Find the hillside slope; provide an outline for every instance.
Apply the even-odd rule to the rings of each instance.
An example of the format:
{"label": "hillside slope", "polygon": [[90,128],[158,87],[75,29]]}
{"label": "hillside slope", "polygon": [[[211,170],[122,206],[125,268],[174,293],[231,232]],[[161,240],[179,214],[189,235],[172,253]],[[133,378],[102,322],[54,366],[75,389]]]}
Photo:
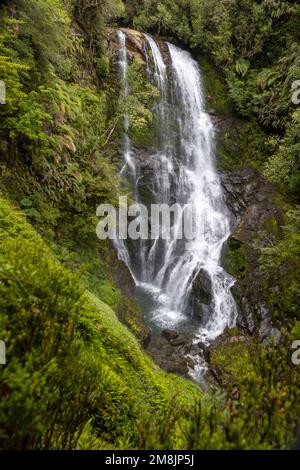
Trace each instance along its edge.
{"label": "hillside slope", "polygon": [[7,345],[7,366],[1,366],[0,394],[2,398],[0,408],[1,430],[0,434],[1,448],[74,448],[80,440],[88,438],[82,433],[87,423],[91,421],[96,444],[100,447],[110,445],[115,447],[135,445],[143,427],[150,418],[153,426],[171,408],[176,407],[176,413],[193,409],[194,400],[200,396],[198,387],[174,375],[162,372],[142,351],[136,339],[118,320],[111,308],[85,289],[80,282],[79,276],[60,264],[51,251],[22,215],[1,197],[0,210],[0,323],[1,337]]}

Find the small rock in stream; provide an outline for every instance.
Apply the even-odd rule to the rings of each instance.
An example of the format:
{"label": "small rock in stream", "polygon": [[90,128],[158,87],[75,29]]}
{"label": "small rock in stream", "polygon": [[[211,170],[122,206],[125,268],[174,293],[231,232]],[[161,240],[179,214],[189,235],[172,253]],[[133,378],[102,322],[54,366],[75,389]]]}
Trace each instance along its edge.
{"label": "small rock in stream", "polygon": [[170,340],[170,344],[173,346],[179,346],[184,345],[187,341],[187,339],[186,338],[182,336],[178,336],[177,338]]}
{"label": "small rock in stream", "polygon": [[162,331],[162,336],[169,341],[176,339],[179,336],[177,332],[173,330],[170,330],[166,329]]}
{"label": "small rock in stream", "polygon": [[207,363],[211,362],[210,361],[210,351],[208,347],[202,342],[199,342],[198,345],[199,348],[203,353],[204,358]]}

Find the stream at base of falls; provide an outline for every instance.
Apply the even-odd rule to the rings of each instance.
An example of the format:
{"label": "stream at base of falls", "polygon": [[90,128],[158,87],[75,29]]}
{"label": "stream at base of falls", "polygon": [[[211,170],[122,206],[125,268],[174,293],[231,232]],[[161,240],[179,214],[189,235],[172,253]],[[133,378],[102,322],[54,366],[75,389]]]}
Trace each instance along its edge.
{"label": "stream at base of falls", "polygon": [[[178,205],[179,212],[171,228],[172,237],[167,240],[159,236],[148,240],[116,240],[115,245],[120,259],[128,266],[136,285],[136,298],[142,309],[146,323],[158,334],[165,329],[187,332],[194,343],[201,342],[208,344],[214,340],[228,327],[234,327],[237,316],[237,308],[230,290],[235,281],[221,266],[221,256],[223,247],[230,234],[230,216],[215,163],[215,130],[209,115],[205,110],[205,98],[200,68],[190,53],[168,43],[163,44],[168,56],[162,53],[161,45],[146,33],[144,38],[148,80],[155,84],[161,94],[153,112],[157,123],[157,137],[154,148],[150,148],[146,158],[137,158],[128,136],[129,122],[128,114],[124,115],[123,166],[121,172],[133,188],[133,195],[136,202],[143,203],[147,191],[147,200],[154,204]],[[119,31],[119,64],[125,98],[128,93],[127,77],[128,57],[126,45],[126,33]],[[192,209],[193,241],[175,237],[183,220],[186,206]],[[206,283],[209,291],[206,299],[197,298],[197,286]],[[189,373],[196,379],[206,367],[201,361]]]}

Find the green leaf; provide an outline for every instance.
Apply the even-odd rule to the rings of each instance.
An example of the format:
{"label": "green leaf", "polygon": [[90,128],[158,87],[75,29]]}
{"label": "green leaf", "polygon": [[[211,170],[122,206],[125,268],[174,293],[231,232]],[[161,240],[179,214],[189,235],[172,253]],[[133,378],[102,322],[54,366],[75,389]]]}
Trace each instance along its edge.
{"label": "green leaf", "polygon": [[250,63],[249,61],[242,58],[236,61],[235,69],[236,67],[236,72],[240,75],[244,77],[247,73],[248,72],[250,67]]}

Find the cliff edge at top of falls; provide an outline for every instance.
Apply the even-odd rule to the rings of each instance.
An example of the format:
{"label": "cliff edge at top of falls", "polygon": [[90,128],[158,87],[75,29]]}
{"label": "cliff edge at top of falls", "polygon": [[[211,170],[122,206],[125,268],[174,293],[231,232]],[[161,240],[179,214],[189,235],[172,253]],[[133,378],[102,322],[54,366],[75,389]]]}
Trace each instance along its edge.
{"label": "cliff edge at top of falls", "polygon": [[[124,28],[122,27],[118,29],[126,35],[126,43],[127,51],[131,59],[135,59],[144,65],[146,65],[145,48],[145,37],[144,33],[130,28]],[[117,37],[117,30],[113,28],[107,28],[106,33],[107,48],[117,51],[119,50],[119,43]],[[170,58],[169,57],[168,50],[164,42],[156,39],[159,43],[162,49],[162,53],[164,58],[165,63],[169,63]]]}
{"label": "cliff edge at top of falls", "polygon": [[[128,52],[131,57],[136,59],[140,62],[144,64],[146,63],[145,59],[144,42],[144,35],[142,32],[128,28],[121,28],[118,30],[126,33],[127,47]],[[115,51],[119,51],[119,44],[117,36],[117,30],[114,28],[107,28],[105,37],[107,42],[106,47],[107,48]]]}
{"label": "cliff edge at top of falls", "polygon": [[121,28],[121,32],[122,31],[126,34],[127,42],[127,49],[130,55],[135,58],[139,60],[143,63],[145,63],[144,46],[144,37],[143,33],[140,32],[132,29],[126,28]]}

